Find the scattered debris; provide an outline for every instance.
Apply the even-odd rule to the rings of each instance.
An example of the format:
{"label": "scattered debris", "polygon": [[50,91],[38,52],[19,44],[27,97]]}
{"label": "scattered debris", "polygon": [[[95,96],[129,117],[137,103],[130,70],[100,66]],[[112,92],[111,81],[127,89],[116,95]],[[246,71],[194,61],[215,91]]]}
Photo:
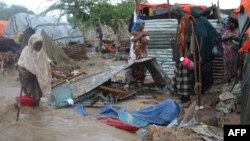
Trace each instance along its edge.
{"label": "scattered debris", "polygon": [[54,88],[60,85],[70,81],[71,80],[84,74],[86,75],[88,73],[84,72],[83,72],[79,73],[79,74],[68,77],[63,80],[59,82],[58,82],[51,87]]}
{"label": "scattered debris", "polygon": [[220,102],[221,101],[225,101],[226,100],[233,99],[236,97],[230,92],[225,92],[219,95]]}
{"label": "scattered debris", "polygon": [[76,82],[72,83],[71,88],[73,92],[75,98],[76,98],[87,93],[96,88],[100,86],[104,83],[111,79],[113,76],[122,71],[133,65],[135,63],[143,63],[148,69],[151,74],[153,79],[154,79],[156,84],[161,87],[167,85],[167,76],[163,74],[160,70],[159,66],[157,66],[156,60],[151,58],[145,58],[147,59],[142,59],[138,60],[131,64],[123,64],[114,68],[110,70],[105,71],[95,75],[90,76],[76,80]]}
{"label": "scattered debris", "polygon": [[188,123],[192,118],[194,115],[196,103],[196,101],[191,102],[193,103],[185,110],[184,108],[184,113],[183,118],[180,124],[179,125],[179,126],[183,126],[183,125]]}
{"label": "scattered debris", "polygon": [[75,45],[70,45],[62,47],[62,48],[67,56],[71,58],[76,61],[78,61],[82,59],[86,60],[87,59],[88,59],[87,53],[86,52],[87,44],[73,44]]}
{"label": "scattered debris", "polygon": [[224,139],[223,129],[221,128],[216,127],[212,126],[202,125],[198,125],[200,126],[196,126],[192,127],[192,130],[199,135],[206,141],[223,141]]}
{"label": "scattered debris", "polygon": [[235,110],[236,108],[236,99],[229,99],[227,100],[221,101],[216,105],[215,109],[223,113],[227,114]]}
{"label": "scattered debris", "polygon": [[143,139],[143,141],[183,141],[187,140],[194,141],[203,141],[203,140],[200,136],[193,132],[193,130],[189,128],[170,128],[159,126],[153,125],[151,125],[146,128],[146,135]]}
{"label": "scattered debris", "polygon": [[211,126],[218,126],[219,124],[219,113],[216,111],[211,107],[205,107],[204,109],[200,110],[197,111],[195,115],[195,119],[197,122],[204,123]]}
{"label": "scattered debris", "polygon": [[14,65],[18,58],[18,55],[13,52],[9,51],[10,52],[0,52],[0,71],[3,72],[5,67],[8,66],[14,66]]}

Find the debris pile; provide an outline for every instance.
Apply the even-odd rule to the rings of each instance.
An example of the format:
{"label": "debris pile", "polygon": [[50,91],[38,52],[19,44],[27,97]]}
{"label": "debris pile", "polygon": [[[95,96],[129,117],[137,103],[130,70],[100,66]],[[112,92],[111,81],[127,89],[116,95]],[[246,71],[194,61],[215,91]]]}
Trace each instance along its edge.
{"label": "debris pile", "polygon": [[85,44],[73,44],[75,45],[70,45],[62,47],[62,48],[68,57],[71,58],[76,61],[80,61],[82,59],[86,59],[84,60],[88,59],[87,52],[86,54],[86,49],[87,45]]}
{"label": "debris pile", "polygon": [[203,141],[203,139],[198,135],[191,130],[193,129],[187,128],[168,128],[160,126],[152,125],[151,125],[146,128],[147,129],[147,133],[143,140],[144,141],[183,141],[187,140],[194,141]]}

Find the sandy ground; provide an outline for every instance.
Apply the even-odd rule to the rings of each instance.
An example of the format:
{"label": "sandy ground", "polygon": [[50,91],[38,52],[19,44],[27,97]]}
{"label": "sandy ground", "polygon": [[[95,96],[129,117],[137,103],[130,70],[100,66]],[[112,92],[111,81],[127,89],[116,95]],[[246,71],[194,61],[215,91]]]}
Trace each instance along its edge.
{"label": "sandy ground", "polygon": [[[139,141],[141,140],[136,133],[132,133],[109,126],[98,121],[95,118],[98,112],[98,108],[86,108],[89,115],[84,117],[75,112],[73,106],[72,108],[54,109],[42,102],[38,108],[31,108],[23,107],[20,114],[19,121],[16,123],[16,115],[17,111],[14,107],[15,99],[20,93],[20,86],[16,70],[8,69],[4,74],[0,74],[0,141],[80,141],[84,140],[93,141]],[[112,59],[100,59],[101,57],[94,55],[90,59],[78,63],[82,66],[80,71],[84,71],[89,75],[109,69],[110,67],[125,63],[125,61],[115,61]],[[172,95],[161,95],[153,98],[148,95],[142,95],[130,100],[123,101],[117,104],[127,107],[128,110],[134,110],[142,108],[146,106],[152,105],[167,98],[177,99],[177,97]],[[239,124],[239,115],[233,113],[227,116],[229,120],[225,123],[232,124]],[[213,97],[213,93],[203,96],[204,103]],[[117,75],[115,79],[123,79],[124,73],[123,71]],[[153,80],[150,77],[145,80],[149,82]],[[215,90],[219,89],[219,85]],[[195,99],[194,95],[191,99]]]}

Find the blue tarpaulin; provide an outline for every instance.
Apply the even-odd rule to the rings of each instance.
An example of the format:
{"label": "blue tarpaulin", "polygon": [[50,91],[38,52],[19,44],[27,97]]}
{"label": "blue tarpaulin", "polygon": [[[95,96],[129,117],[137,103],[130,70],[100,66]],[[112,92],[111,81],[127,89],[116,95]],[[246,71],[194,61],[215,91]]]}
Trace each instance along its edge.
{"label": "blue tarpaulin", "polygon": [[73,95],[70,87],[70,83],[65,83],[67,84],[64,84],[52,90],[52,100],[50,104],[54,107],[57,108],[61,108],[66,107],[71,105],[69,103],[68,100],[72,100],[73,99]]}
{"label": "blue tarpaulin", "polygon": [[125,123],[138,127],[142,127],[146,126],[150,124],[165,125],[167,125],[178,116],[181,110],[181,108],[175,101],[171,100],[166,100],[156,105],[151,106],[137,111],[133,111],[131,112],[127,110],[123,107],[120,107],[112,105],[107,105],[105,106],[100,109],[100,116],[111,117],[112,117],[116,118]]}
{"label": "blue tarpaulin", "polygon": [[84,105],[82,104],[78,105],[75,109],[75,113],[76,112],[83,116],[88,116],[88,114]]}

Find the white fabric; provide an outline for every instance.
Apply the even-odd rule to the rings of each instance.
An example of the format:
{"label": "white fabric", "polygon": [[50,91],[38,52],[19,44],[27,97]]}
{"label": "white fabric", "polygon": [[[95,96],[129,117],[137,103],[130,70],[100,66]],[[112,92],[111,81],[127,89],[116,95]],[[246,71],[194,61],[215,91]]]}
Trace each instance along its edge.
{"label": "white fabric", "polygon": [[[130,41],[131,42],[130,45],[130,50],[129,54],[130,58],[129,57],[128,63],[132,63],[136,60],[136,56],[134,48],[134,42],[132,41],[134,37],[135,36],[131,36]],[[148,37],[147,35],[146,38],[149,42],[150,38],[149,35]]]}
{"label": "white fabric", "polygon": [[52,77],[51,72],[50,61],[51,61],[47,56],[47,55],[43,49],[42,47],[40,51],[37,51],[33,48],[35,43],[39,41],[43,41],[42,37],[40,35],[36,34],[35,34],[30,37],[28,44],[23,50],[19,59],[17,63],[19,66],[23,67],[36,76],[40,87],[42,92],[47,96],[51,97],[51,79]]}
{"label": "white fabric", "polygon": [[137,20],[137,14],[135,9],[133,14],[133,16],[134,14],[133,19],[134,24]]}
{"label": "white fabric", "polygon": [[133,48],[134,46],[134,42],[131,40],[135,37],[133,36],[131,36],[130,41],[130,50],[129,54],[130,58],[129,57],[128,63],[133,63],[134,60],[136,60],[136,56]]}

